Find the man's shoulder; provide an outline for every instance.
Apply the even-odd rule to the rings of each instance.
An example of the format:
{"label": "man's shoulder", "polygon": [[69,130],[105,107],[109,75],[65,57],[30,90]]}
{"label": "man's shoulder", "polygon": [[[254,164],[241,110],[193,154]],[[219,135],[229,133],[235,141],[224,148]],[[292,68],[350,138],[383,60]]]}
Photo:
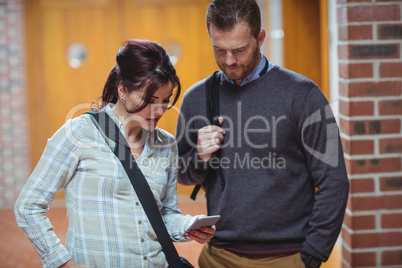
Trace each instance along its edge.
{"label": "man's shoulder", "polygon": [[208,77],[207,77],[195,83],[187,89],[185,93],[184,92],[184,96],[189,95],[204,95],[206,79],[207,81]]}
{"label": "man's shoulder", "polygon": [[299,85],[303,84],[312,86],[316,84],[312,81],[312,80],[305,76],[292,70],[281,67],[278,67],[276,72],[279,79],[280,79],[285,82],[292,84],[296,84]]}
{"label": "man's shoulder", "polygon": [[192,106],[196,104],[200,104],[205,103],[205,99],[206,95],[206,82],[209,77],[209,76],[195,83],[187,89],[183,95],[182,105],[188,105]]}

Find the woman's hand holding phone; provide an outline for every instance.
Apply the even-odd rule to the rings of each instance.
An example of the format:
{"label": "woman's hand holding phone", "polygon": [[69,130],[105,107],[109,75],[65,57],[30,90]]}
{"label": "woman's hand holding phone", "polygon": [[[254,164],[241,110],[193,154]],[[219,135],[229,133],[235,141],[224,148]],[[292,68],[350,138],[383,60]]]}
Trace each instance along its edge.
{"label": "woman's hand holding phone", "polygon": [[183,235],[188,237],[199,243],[203,244],[208,242],[211,240],[215,233],[215,223],[220,219],[220,215],[216,215],[214,216],[210,216],[202,217],[198,219],[187,229]]}

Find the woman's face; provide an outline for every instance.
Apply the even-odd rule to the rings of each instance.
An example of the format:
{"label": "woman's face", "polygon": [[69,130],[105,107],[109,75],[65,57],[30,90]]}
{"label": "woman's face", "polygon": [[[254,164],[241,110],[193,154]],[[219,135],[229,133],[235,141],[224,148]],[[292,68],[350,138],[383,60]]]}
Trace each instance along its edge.
{"label": "woman's face", "polygon": [[123,107],[125,107],[126,115],[126,120],[135,121],[132,123],[138,123],[144,129],[149,130],[153,130],[164,113],[169,105],[170,101],[173,91],[174,87],[171,82],[161,87],[155,92],[150,101],[146,107],[140,111],[134,113],[130,112],[135,110],[139,105],[142,105],[141,101],[144,96],[144,91],[137,91],[129,93],[124,93]]}

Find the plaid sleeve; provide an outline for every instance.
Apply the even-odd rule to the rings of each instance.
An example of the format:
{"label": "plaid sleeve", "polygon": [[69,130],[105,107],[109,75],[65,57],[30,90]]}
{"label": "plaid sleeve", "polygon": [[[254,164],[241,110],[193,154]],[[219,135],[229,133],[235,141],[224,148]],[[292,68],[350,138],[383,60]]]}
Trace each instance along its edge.
{"label": "plaid sleeve", "polygon": [[197,218],[190,215],[182,215],[181,211],[178,209],[177,204],[178,200],[177,195],[177,183],[178,161],[177,146],[173,145],[170,154],[170,167],[168,180],[166,197],[162,201],[164,206],[163,213],[163,217],[167,227],[169,233],[173,241],[182,241],[189,240],[188,238],[181,236],[186,229]]}
{"label": "plaid sleeve", "polygon": [[79,161],[78,145],[81,135],[81,125],[78,118],[66,122],[48,141],[43,154],[37,165],[22,190],[15,205],[15,213],[17,222],[34,246],[42,261],[43,267],[58,267],[71,259],[70,254],[57,237],[49,220],[45,214],[54,198],[56,194],[65,188],[74,173]]}

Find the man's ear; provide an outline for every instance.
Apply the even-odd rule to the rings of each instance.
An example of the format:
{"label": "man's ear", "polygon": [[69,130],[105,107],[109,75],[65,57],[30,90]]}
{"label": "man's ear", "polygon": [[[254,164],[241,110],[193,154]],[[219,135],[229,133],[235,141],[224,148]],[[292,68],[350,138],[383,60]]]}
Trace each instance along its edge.
{"label": "man's ear", "polygon": [[258,45],[260,49],[266,37],[266,33],[265,30],[261,29],[258,35]]}

